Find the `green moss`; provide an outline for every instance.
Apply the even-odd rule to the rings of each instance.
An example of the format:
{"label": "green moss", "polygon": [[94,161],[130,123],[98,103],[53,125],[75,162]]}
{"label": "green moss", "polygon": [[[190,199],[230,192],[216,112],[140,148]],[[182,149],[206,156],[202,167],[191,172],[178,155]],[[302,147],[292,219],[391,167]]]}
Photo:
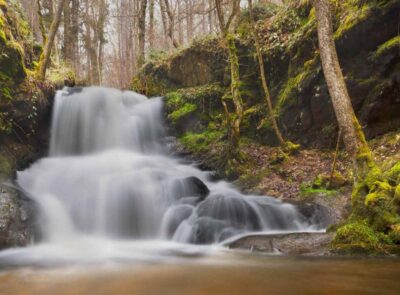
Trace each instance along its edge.
{"label": "green moss", "polygon": [[341,37],[359,23],[367,19],[371,14],[372,10],[376,5],[378,1],[353,0],[347,1],[337,0],[333,0],[334,4],[336,8],[336,13],[338,24],[338,28],[335,33],[335,37],[336,39]]}
{"label": "green moss", "polygon": [[400,183],[400,162],[397,162],[394,166],[385,173],[385,176],[389,181],[390,182],[394,184],[396,183]]}
{"label": "green moss", "polygon": [[342,188],[350,183],[344,176],[337,172],[334,172],[333,175],[321,174],[317,175],[312,184],[313,189],[333,189],[333,190]]}
{"label": "green moss", "polygon": [[196,111],[197,110],[197,106],[194,104],[189,103],[185,103],[183,106],[175,111],[168,115],[168,118],[173,122],[175,122],[183,118]]}
{"label": "green moss", "polygon": [[12,176],[13,166],[8,159],[4,155],[0,154],[0,178],[8,177]]}
{"label": "green moss", "polygon": [[400,202],[400,183],[395,189],[395,193],[394,195],[397,202]]}
{"label": "green moss", "polygon": [[293,97],[295,97],[295,94],[299,91],[301,82],[307,77],[307,72],[304,71],[292,78],[289,78],[279,95],[278,98],[278,103],[277,108],[278,110],[285,104]]}
{"label": "green moss", "polygon": [[224,130],[206,130],[205,132],[199,133],[188,132],[183,136],[179,140],[190,152],[197,153],[205,152],[209,150],[211,144],[215,144],[224,134]]}
{"label": "green moss", "polygon": [[304,198],[311,197],[309,196],[322,195],[328,197],[334,196],[338,194],[338,191],[324,188],[315,188],[311,185],[307,183],[300,185],[300,196]]}
{"label": "green moss", "polygon": [[392,243],[399,245],[400,243],[400,223],[393,225],[390,234],[389,232],[389,237]]}
{"label": "green moss", "polygon": [[354,252],[359,253],[366,253],[378,251],[380,246],[380,241],[378,237],[372,228],[368,226],[367,222],[363,221],[360,221],[347,224],[341,227],[337,230],[336,234],[332,243],[335,249],[347,252],[354,253]]}
{"label": "green moss", "polygon": [[282,148],[284,152],[290,155],[297,153],[300,150],[301,146],[300,144],[296,144],[290,141],[286,141],[283,147]]}
{"label": "green moss", "polygon": [[378,48],[375,53],[374,52],[373,58],[378,58],[386,53],[392,49],[398,47],[396,48],[400,48],[400,36],[397,36],[389,40],[380,46]]}

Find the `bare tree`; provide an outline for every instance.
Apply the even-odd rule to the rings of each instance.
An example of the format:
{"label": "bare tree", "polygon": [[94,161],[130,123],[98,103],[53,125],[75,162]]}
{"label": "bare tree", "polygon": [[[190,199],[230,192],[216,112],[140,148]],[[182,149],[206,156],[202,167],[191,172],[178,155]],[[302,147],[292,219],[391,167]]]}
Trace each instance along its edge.
{"label": "bare tree", "polygon": [[46,75],[46,73],[50,60],[51,51],[54,44],[54,42],[61,20],[61,18],[64,7],[64,2],[67,0],[59,0],[57,8],[56,13],[51,25],[49,35],[46,41],[44,48],[44,50],[39,63],[39,68],[38,77],[40,80],[44,80]]}
{"label": "bare tree", "polygon": [[168,34],[175,48],[179,48],[180,46],[179,42],[175,39],[174,34],[175,21],[174,14],[172,11],[168,0],[164,0],[164,6],[166,15],[167,14],[169,21],[168,30]]}

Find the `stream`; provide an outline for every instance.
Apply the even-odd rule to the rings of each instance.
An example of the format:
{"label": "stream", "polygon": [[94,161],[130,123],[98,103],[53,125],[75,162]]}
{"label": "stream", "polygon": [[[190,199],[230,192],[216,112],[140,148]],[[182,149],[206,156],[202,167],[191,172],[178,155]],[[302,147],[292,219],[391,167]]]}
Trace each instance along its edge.
{"label": "stream", "polygon": [[400,294],[400,262],[396,260],[368,259],[304,258],[285,257],[272,253],[265,255],[230,250],[223,246],[225,242],[239,236],[254,233],[268,234],[324,231],[325,225],[318,220],[304,216],[297,207],[266,196],[244,195],[226,181],[212,181],[211,173],[200,169],[175,155],[168,149],[162,114],[163,103],[161,98],[149,99],[133,92],[95,87],[62,90],[57,93],[54,104],[49,155],[17,174],[17,183],[38,206],[39,216],[36,228],[37,240],[27,247],[10,249],[0,252],[0,280],[1,294],[91,294],[142,294],[243,294],[248,291],[254,294],[339,294]]}

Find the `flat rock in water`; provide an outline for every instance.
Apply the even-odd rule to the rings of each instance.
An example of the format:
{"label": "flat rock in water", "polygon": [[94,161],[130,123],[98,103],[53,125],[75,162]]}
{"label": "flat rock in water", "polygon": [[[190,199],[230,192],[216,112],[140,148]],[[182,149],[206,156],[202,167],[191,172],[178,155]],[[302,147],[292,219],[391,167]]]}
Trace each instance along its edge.
{"label": "flat rock in water", "polygon": [[260,235],[253,235],[244,237],[232,242],[228,246],[232,249],[243,249],[261,252],[265,252],[278,253],[292,255],[325,255],[329,253],[328,247],[333,237],[333,233],[290,233],[288,234]]}

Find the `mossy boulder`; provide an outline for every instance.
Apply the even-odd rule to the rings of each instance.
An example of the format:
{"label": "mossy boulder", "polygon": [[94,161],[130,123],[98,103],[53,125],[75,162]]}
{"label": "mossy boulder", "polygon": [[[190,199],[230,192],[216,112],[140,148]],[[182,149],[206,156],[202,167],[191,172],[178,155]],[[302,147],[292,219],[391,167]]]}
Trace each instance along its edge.
{"label": "mossy boulder", "polygon": [[336,172],[332,174],[334,175],[321,174],[317,176],[314,180],[312,184],[312,188],[315,189],[327,189],[336,190],[341,188],[351,183],[350,182],[350,181],[345,178],[344,176],[337,172]]}
{"label": "mossy boulder", "polygon": [[165,108],[166,117],[171,124],[176,135],[180,136],[188,132],[199,132],[208,128],[209,124],[219,121],[219,115],[222,110],[221,102],[221,98],[224,94],[226,90],[218,84],[209,84],[197,87],[181,88],[176,91],[170,92],[165,96],[166,107]]}
{"label": "mossy boulder", "polygon": [[379,244],[380,246],[380,241],[378,237],[374,231],[365,221],[360,221],[347,224],[341,227],[337,231],[332,244],[336,251],[354,254],[365,253],[365,254],[373,252],[380,251]]}

